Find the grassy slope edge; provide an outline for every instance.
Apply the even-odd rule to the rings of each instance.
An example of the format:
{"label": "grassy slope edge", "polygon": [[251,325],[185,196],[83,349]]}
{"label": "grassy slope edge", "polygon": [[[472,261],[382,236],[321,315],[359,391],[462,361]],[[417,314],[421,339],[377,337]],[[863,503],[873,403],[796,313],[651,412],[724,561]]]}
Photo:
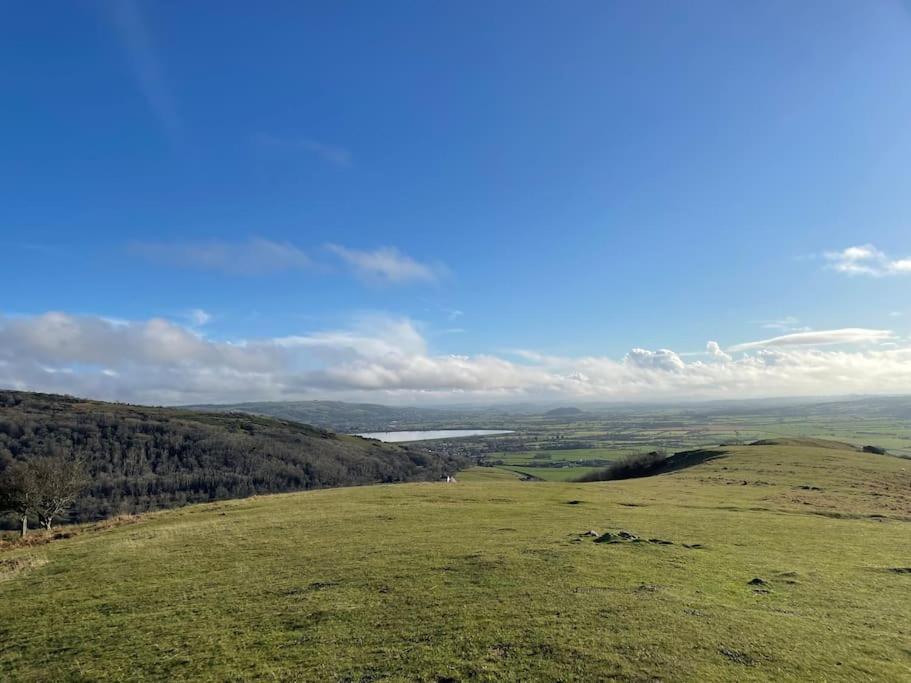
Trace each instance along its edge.
{"label": "grassy slope edge", "polygon": [[[829,448],[774,445],[729,448],[726,456],[684,470],[643,479],[588,484],[519,482],[506,473],[468,471],[458,484],[410,484],[315,491],[217,503],[152,514],[136,524],[1,554],[0,678],[5,680],[238,679],[315,680],[556,680],[622,678],[626,680],[906,680],[911,670],[908,636],[911,497],[911,476],[906,461]],[[597,543],[579,534],[590,529],[631,533],[672,543]]]}

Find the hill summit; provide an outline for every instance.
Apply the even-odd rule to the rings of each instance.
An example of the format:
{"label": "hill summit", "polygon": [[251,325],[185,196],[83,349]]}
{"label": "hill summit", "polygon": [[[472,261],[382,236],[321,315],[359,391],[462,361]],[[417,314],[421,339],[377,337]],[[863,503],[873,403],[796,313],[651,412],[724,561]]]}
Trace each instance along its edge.
{"label": "hill summit", "polygon": [[577,416],[585,413],[584,411],[576,407],[560,407],[544,412],[545,416],[554,417],[564,417]]}

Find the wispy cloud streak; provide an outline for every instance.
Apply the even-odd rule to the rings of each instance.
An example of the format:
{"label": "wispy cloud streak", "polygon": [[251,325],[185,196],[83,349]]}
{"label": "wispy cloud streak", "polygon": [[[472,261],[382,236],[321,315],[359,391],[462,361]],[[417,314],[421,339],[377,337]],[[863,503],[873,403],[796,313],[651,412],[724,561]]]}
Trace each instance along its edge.
{"label": "wispy cloud streak", "polygon": [[442,265],[432,265],[419,262],[392,247],[383,247],[373,250],[357,250],[330,243],[326,248],[342,260],[359,276],[369,281],[384,284],[400,284],[410,282],[436,282],[445,271]]}
{"label": "wispy cloud streak", "polygon": [[860,328],[844,328],[831,330],[811,331],[793,333],[762,340],[734,345],[727,350],[734,352],[773,347],[811,347],[844,344],[875,343],[887,341],[896,337],[892,331]]}
{"label": "wispy cloud streak", "polygon": [[339,145],[331,144],[310,138],[287,138],[265,133],[259,133],[254,138],[254,142],[261,147],[303,151],[320,159],[325,162],[338,168],[349,168],[352,163],[352,155],[348,149]]}
{"label": "wispy cloud streak", "polygon": [[198,242],[149,243],[137,242],[128,246],[131,252],[159,264],[187,268],[216,271],[237,275],[264,275],[291,270],[312,268],[313,262],[305,252],[289,242],[277,242],[259,238],[253,238],[245,242],[228,242],[220,241]]}
{"label": "wispy cloud streak", "polygon": [[130,66],[140,91],[161,124],[169,134],[175,134],[181,129],[181,123],[174,100],[165,80],[161,63],[142,14],[141,8],[136,0],[109,0],[105,5],[116,32],[126,52]]}

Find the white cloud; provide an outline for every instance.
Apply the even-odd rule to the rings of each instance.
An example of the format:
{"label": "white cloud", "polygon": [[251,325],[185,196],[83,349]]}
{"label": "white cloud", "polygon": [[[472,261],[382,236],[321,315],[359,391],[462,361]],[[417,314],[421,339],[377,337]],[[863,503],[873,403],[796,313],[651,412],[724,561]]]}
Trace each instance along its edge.
{"label": "white cloud", "polygon": [[895,337],[890,330],[878,330],[859,328],[844,328],[832,330],[801,332],[784,335],[768,339],[734,345],[728,349],[733,352],[770,347],[817,346],[844,344],[872,343],[886,341]]}
{"label": "white cloud", "polygon": [[203,309],[197,308],[187,311],[186,317],[192,325],[197,327],[204,326],[212,320],[212,315]]}
{"label": "white cloud", "polygon": [[205,242],[137,243],[130,245],[131,251],[154,262],[179,267],[216,271],[240,275],[261,275],[312,267],[312,261],[304,251],[287,242],[277,242],[260,238],[252,238],[244,242],[211,241]]}
{"label": "white cloud", "polygon": [[709,341],[707,344],[706,349],[709,356],[716,360],[724,362],[731,361],[732,357],[721,349],[720,345],[715,341]]}
{"label": "white cloud", "polygon": [[57,392],[144,403],[180,403],[332,397],[341,399],[407,402],[536,399],[647,400],[864,393],[902,393],[911,385],[911,347],[905,342],[861,347],[855,350],[824,350],[813,346],[845,342],[845,338],[881,341],[888,333],[860,335],[822,333],[812,343],[807,337],[797,344],[767,343],[733,357],[713,341],[706,344],[708,360],[686,361],[670,349],[633,349],[621,361],[603,356],[561,357],[525,351],[515,361],[492,355],[441,355],[433,353],[418,325],[407,319],[384,316],[362,317],[345,329],[315,331],[294,336],[226,342],[202,338],[191,329],[160,319],[115,323],[99,317],[52,312],[39,316],[0,317],[0,386]]}
{"label": "white cloud", "polygon": [[410,282],[436,282],[444,269],[440,266],[433,266],[419,262],[391,247],[382,247],[371,251],[350,249],[339,245],[330,244],[325,247],[345,262],[359,276],[369,281],[385,284],[398,284]]}
{"label": "white cloud", "polygon": [[851,275],[865,275],[875,277],[882,277],[892,275],[911,274],[911,258],[893,259],[870,243],[846,248],[840,251],[826,252],[823,256],[828,263],[828,267],[839,272]]}
{"label": "white cloud", "polygon": [[628,353],[624,359],[625,364],[639,368],[651,370],[676,371],[683,369],[686,365],[677,353],[667,349],[660,349],[656,351],[652,351],[640,348],[634,348]]}

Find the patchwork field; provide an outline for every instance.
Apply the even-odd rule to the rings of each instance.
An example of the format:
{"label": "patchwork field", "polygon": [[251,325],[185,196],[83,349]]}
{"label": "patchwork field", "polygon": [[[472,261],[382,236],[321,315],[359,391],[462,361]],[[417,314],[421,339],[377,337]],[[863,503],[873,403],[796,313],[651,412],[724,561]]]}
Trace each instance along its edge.
{"label": "patchwork field", "polygon": [[195,506],[141,517],[137,522],[38,545],[0,550],[0,679],[12,681],[149,679],[366,681],[561,680],[908,680],[911,675],[908,617],[911,608],[911,463],[903,459],[800,444],[730,447],[721,456],[688,469],[644,479],[589,484],[524,482],[502,468],[476,468],[459,474],[459,483],[400,484],[284,494]]}

